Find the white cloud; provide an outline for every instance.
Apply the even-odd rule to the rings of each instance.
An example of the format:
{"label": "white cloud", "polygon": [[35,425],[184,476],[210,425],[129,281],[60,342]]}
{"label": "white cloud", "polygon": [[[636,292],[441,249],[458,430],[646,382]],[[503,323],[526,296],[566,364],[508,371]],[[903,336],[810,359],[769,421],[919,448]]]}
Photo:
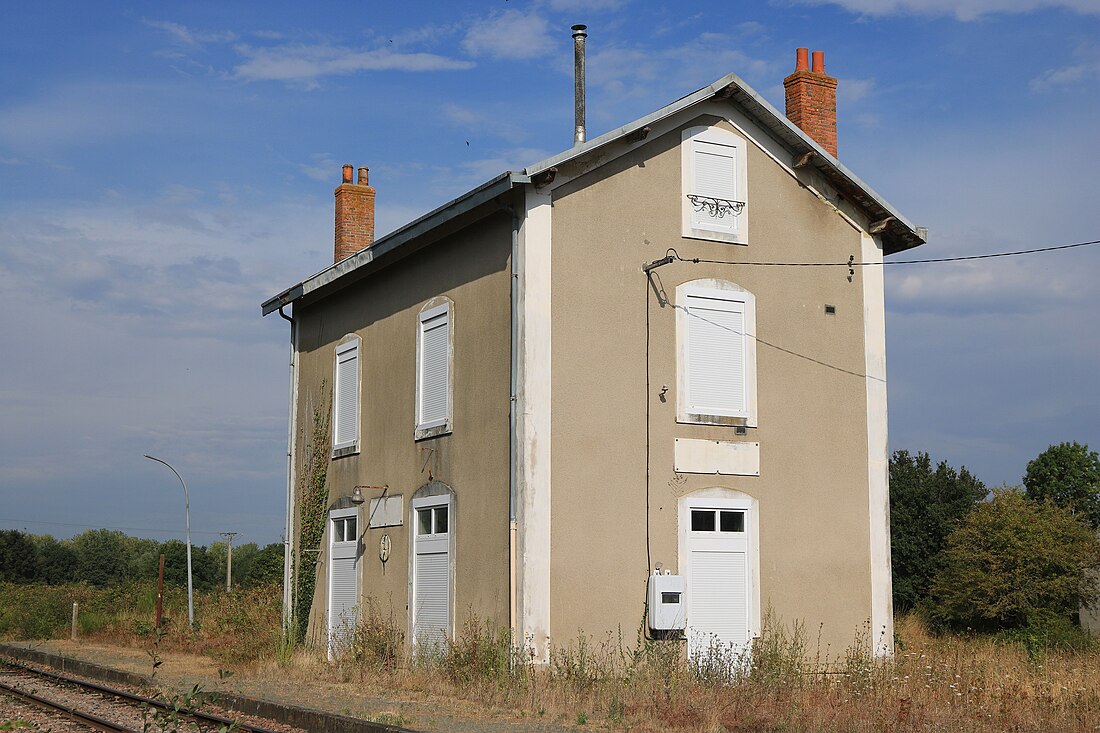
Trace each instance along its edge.
{"label": "white cloud", "polygon": [[587,12],[604,12],[617,10],[622,8],[629,4],[630,0],[549,0],[549,7],[555,11],[564,12],[586,11]]}
{"label": "white cloud", "polygon": [[1100,14],[1100,4],[1093,0],[789,0],[798,4],[821,5],[838,5],[853,12],[874,16],[901,14],[938,16],[951,15],[961,21],[972,21],[984,15],[996,13],[1025,13],[1048,8],[1059,8],[1086,14]]}
{"label": "white cloud", "polygon": [[236,40],[237,35],[230,31],[195,31],[182,24],[170,21],[143,19],[143,24],[166,32],[178,42],[188,46],[196,46],[208,43],[221,43]]}
{"label": "white cloud", "polygon": [[309,45],[295,43],[272,47],[258,47],[242,44],[235,48],[245,60],[236,66],[233,72],[234,77],[248,81],[282,81],[315,86],[318,79],[326,76],[351,74],[368,71],[403,71],[414,72],[460,70],[473,68],[472,62],[450,58],[430,53],[402,53],[386,48],[358,50],[342,46],[323,44]]}
{"label": "white cloud", "polygon": [[1071,87],[1079,84],[1100,81],[1100,46],[1092,44],[1086,44],[1077,48],[1073,54],[1076,62],[1047,70],[1037,77],[1031,80],[1030,87],[1033,91],[1043,92],[1059,88]]}
{"label": "white cloud", "polygon": [[855,102],[863,99],[874,90],[876,83],[875,78],[863,79],[850,79],[842,78],[838,80],[837,94],[839,99],[845,102]]}
{"label": "white cloud", "polygon": [[540,56],[553,48],[554,44],[546,19],[536,12],[524,12],[514,9],[495,11],[485,19],[474,22],[467,31],[462,47],[473,56],[485,55],[495,59],[527,59]]}
{"label": "white cloud", "polygon": [[520,142],[528,136],[527,131],[521,126],[509,123],[502,120],[503,115],[510,111],[514,113],[514,110],[501,110],[496,113],[482,111],[452,103],[447,103],[442,109],[444,117],[463,129],[477,133],[486,133],[491,136],[501,138],[512,143]]}
{"label": "white cloud", "polygon": [[310,163],[303,163],[298,165],[299,169],[303,174],[312,179],[324,182],[332,182],[334,186],[340,174],[341,165],[328,153],[320,153],[312,155]]}

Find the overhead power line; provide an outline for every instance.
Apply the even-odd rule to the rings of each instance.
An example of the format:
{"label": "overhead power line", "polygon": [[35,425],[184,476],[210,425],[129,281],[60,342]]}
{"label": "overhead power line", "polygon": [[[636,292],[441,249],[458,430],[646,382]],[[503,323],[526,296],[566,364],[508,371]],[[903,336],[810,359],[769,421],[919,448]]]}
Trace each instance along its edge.
{"label": "overhead power line", "polygon": [[1100,239],[1070,244],[1021,250],[962,256],[908,260],[886,260],[874,262],[856,262],[854,256],[845,262],[764,262],[721,260],[715,260],[700,258],[687,258],[680,256],[674,248],[669,248],[666,252],[666,257],[653,262],[643,268],[646,271],[674,261],[709,264],[748,266],[799,267],[860,267],[944,263],[1017,256],[1050,252],[1090,246],[1100,244]]}

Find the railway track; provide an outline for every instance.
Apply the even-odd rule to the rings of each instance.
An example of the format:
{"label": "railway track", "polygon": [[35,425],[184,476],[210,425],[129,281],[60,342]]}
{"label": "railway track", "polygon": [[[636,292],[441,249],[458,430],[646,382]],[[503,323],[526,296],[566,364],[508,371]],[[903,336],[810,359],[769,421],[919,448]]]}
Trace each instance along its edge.
{"label": "railway track", "polygon": [[[82,729],[131,733],[166,730],[195,731],[240,731],[244,733],[279,733],[274,730],[185,707],[187,697],[175,699],[170,702],[31,667],[6,660],[0,660],[0,694],[16,700],[19,705],[32,705],[43,710],[53,721],[61,716],[78,724]],[[1,700],[0,714],[4,713]]]}

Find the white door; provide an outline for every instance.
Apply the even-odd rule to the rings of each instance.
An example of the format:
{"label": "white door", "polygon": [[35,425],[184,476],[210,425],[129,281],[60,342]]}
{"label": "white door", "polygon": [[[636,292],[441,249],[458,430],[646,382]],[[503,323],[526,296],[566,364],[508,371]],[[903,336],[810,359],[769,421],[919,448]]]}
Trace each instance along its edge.
{"label": "white door", "polygon": [[686,576],[687,616],[689,655],[696,660],[705,659],[714,661],[737,662],[747,654],[753,631],[750,627],[751,609],[752,567],[749,537],[749,508],[747,502],[718,499],[701,499],[687,507],[687,571]]}
{"label": "white door", "polygon": [[329,515],[329,535],[328,622],[329,654],[333,655],[349,642],[356,624],[359,596],[357,562],[358,534],[357,519],[358,509],[332,510]]}
{"label": "white door", "polygon": [[452,633],[451,618],[451,567],[450,544],[453,521],[450,496],[434,496],[414,500],[412,504],[414,536],[414,546],[412,576],[412,625],[414,646],[429,649],[437,647]]}

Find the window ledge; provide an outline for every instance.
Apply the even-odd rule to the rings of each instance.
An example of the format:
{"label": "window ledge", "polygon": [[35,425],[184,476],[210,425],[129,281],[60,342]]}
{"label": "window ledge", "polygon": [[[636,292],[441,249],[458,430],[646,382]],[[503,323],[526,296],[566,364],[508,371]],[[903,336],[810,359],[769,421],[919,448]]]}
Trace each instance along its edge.
{"label": "window ledge", "polygon": [[750,418],[742,417],[725,416],[704,414],[688,414],[677,416],[676,422],[680,424],[694,424],[724,426],[745,427],[753,428],[758,427],[754,424],[750,423]]}
{"label": "window ledge", "polygon": [[414,441],[418,441],[432,438],[452,433],[453,428],[451,422],[449,421],[440,425],[417,427],[414,431]]}
{"label": "window ledge", "polygon": [[335,459],[358,454],[359,452],[359,446],[357,442],[355,444],[334,448],[332,452],[332,458]]}

